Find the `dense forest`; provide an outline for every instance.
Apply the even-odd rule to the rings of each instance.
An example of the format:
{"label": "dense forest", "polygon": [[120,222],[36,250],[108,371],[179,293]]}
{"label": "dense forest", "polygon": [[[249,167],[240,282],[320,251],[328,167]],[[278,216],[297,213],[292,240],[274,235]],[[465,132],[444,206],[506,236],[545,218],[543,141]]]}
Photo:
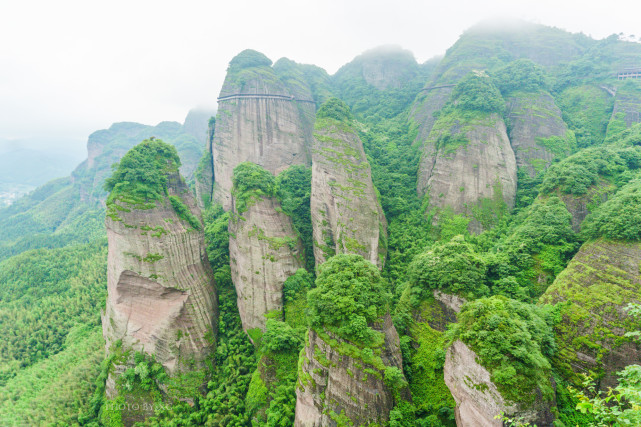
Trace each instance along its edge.
{"label": "dense forest", "polygon": [[379,48],[363,53],[331,76],[318,67],[281,59],[275,63],[255,50],[243,51],[230,62],[217,113],[193,112],[183,124],[164,122],[155,127],[122,122],[89,137],[89,157],[70,177],[51,181],[0,212],[0,425],[310,426],[315,425],[445,426],[468,425],[641,426],[641,79],[618,79],[617,73],[631,64],[641,66],[641,44],[621,40],[615,35],[602,40],[525,22],[503,30],[479,25],[466,31],[444,56],[418,64],[410,52],[397,48]]}

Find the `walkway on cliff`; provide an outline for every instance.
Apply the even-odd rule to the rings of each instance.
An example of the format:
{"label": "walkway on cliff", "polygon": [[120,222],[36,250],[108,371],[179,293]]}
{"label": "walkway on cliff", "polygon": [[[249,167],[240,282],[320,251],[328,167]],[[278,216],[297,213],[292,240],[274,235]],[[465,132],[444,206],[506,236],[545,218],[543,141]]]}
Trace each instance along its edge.
{"label": "walkway on cliff", "polygon": [[290,95],[270,94],[253,94],[240,93],[236,94],[233,94],[222,96],[216,99],[220,102],[225,101],[241,99],[273,99],[293,101],[299,102],[312,103],[316,104],[314,100],[300,99],[294,97]]}

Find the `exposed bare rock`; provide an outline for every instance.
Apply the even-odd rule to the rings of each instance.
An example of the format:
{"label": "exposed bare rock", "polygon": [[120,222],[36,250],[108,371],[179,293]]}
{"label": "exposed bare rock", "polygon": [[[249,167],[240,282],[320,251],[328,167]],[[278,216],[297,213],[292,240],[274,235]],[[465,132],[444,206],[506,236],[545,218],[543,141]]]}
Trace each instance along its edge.
{"label": "exposed bare rock", "polygon": [[353,253],[362,255],[365,259],[382,268],[386,257],[387,222],[377,197],[377,191],[372,182],[370,166],[365,155],[361,140],[350,126],[332,119],[325,119],[317,121],[314,140],[312,174],[311,208],[316,265],[319,265],[335,254],[342,253]]}
{"label": "exposed bare rock", "polygon": [[618,87],[616,92],[612,114],[607,129],[607,137],[611,137],[637,123],[641,123],[641,90],[637,82],[629,81],[624,81]]}
{"label": "exposed bare rock", "polygon": [[[112,350],[115,343],[121,341],[122,355],[130,350],[144,352],[154,357],[171,377],[207,367],[214,351],[218,312],[212,272],[206,254],[203,231],[194,229],[177,215],[169,200],[165,198],[150,209],[139,209],[119,201],[115,202],[120,206],[117,216],[107,216],[106,223],[109,246],[108,259],[108,296],[103,321],[103,331],[108,352]],[[180,198],[194,216],[199,217],[200,213],[185,183],[178,175],[170,177],[169,194]],[[115,361],[115,376],[133,363],[133,353],[123,359]],[[106,393],[110,397],[116,396],[115,377],[111,375]]]}
{"label": "exposed bare rock", "polygon": [[462,214],[471,218],[469,230],[477,233],[489,227],[493,219],[502,212],[514,206],[516,191],[516,160],[507,135],[505,123],[497,113],[474,119],[454,119],[448,115],[439,119],[433,128],[424,147],[419,169],[418,190],[420,196],[429,193],[429,207],[439,210],[450,207],[455,214]]}
{"label": "exposed bare rock", "polygon": [[461,308],[466,301],[465,299],[457,295],[444,293],[439,290],[435,289],[433,292],[434,297],[439,303],[443,305],[443,310],[450,311],[456,313],[460,312]]}
{"label": "exposed bare rock", "polygon": [[232,173],[235,166],[245,161],[250,161],[263,167],[273,174],[277,174],[293,164],[310,165],[310,152],[315,106],[311,89],[297,85],[293,87],[282,81],[271,67],[271,61],[256,51],[244,51],[232,60],[220,95],[215,132],[212,148],[215,182],[212,199],[222,204],[227,211],[231,208]]}
{"label": "exposed bare rock", "polygon": [[599,383],[603,389],[616,385],[616,372],[630,364],[637,363],[641,358],[641,347],[630,339],[623,337],[625,332],[640,329],[641,323],[627,314],[625,308],[628,304],[641,302],[641,278],[639,270],[641,263],[641,243],[625,243],[599,239],[584,244],[565,270],[558,275],[555,281],[541,297],[539,302],[551,304],[565,302],[561,313],[563,318],[555,328],[556,341],[559,349],[554,363],[566,378],[579,382],[576,374],[594,371],[604,376]]}
{"label": "exposed bare rock", "polygon": [[573,134],[569,132],[567,126],[562,118],[560,109],[556,105],[551,95],[545,92],[521,94],[507,99],[507,122],[509,130],[509,138],[516,157],[517,168],[525,168],[531,178],[548,168],[554,158],[567,156],[575,144],[575,140]]}
{"label": "exposed bare rock", "polygon": [[[383,381],[383,371],[372,365],[339,352],[338,346],[345,341],[334,334],[325,331],[322,335],[311,329],[308,334],[306,346],[301,355],[299,371],[299,382],[296,390],[297,400],[295,412],[295,427],[337,426],[336,417],[341,414],[349,419],[356,425],[368,425],[372,423],[383,425],[389,420],[389,413],[395,403],[392,394]],[[402,369],[402,360],[398,335],[392,323],[390,316],[386,315],[374,329],[385,333],[385,340],[380,356],[384,365]]]}
{"label": "exposed bare rock", "polygon": [[252,332],[257,329],[264,331],[268,312],[283,310],[283,282],[304,265],[302,243],[292,224],[291,218],[282,211],[280,204],[275,197],[263,197],[255,196],[259,199],[249,202],[246,211],[239,212],[236,199],[232,199],[233,215],[229,225],[230,242],[229,247],[232,278],[238,296],[238,307],[244,330],[252,337]]}
{"label": "exposed bare rock", "polygon": [[506,401],[491,380],[489,372],[477,362],[477,355],[461,341],[457,339],[447,351],[444,368],[445,382],[449,388],[456,402],[456,424],[460,427],[472,427],[503,426],[503,422],[494,418],[502,412],[509,416],[520,418],[525,422],[535,423],[541,426],[551,425],[553,418],[548,406],[539,398],[535,404],[527,407],[520,407],[518,404]]}

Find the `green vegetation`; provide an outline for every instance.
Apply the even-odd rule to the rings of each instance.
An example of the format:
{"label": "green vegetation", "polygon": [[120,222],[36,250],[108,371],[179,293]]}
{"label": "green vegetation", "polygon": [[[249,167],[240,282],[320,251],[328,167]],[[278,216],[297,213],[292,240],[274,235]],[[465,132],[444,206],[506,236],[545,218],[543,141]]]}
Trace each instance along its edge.
{"label": "green vegetation", "polygon": [[276,193],[276,186],[274,176],[269,172],[260,166],[250,162],[243,162],[234,168],[232,180],[233,184],[233,192],[237,212],[242,215],[250,206],[258,201],[263,197],[273,197]]}
{"label": "green vegetation", "polygon": [[142,142],[127,152],[118,163],[114,165],[112,176],[105,181],[105,189],[111,193],[106,203],[111,204],[118,200],[137,205],[162,200],[167,196],[168,182],[168,175],[177,173],[181,164],[175,147],[158,140],[152,138]]}
{"label": "green vegetation", "polygon": [[461,110],[471,112],[476,112],[495,113],[502,114],[505,108],[505,104],[500,92],[487,74],[480,72],[472,72],[463,79],[456,85],[452,94],[452,99],[456,107]]}
{"label": "green vegetation", "polygon": [[319,108],[316,114],[316,120],[331,119],[343,123],[350,123],[354,118],[348,106],[344,102],[337,98],[330,98]]}
{"label": "green vegetation", "polygon": [[180,197],[171,195],[168,198],[171,204],[178,217],[189,224],[193,229],[200,230],[202,227],[200,220],[196,216],[192,214],[190,209],[186,206]]}
{"label": "green vegetation", "polygon": [[541,193],[549,194],[557,190],[563,193],[579,196],[586,194],[591,187],[598,184],[604,179],[606,183],[621,183],[621,179],[628,180],[633,176],[626,171],[637,171],[641,166],[641,149],[637,147],[618,148],[610,147],[596,147],[581,151],[551,166],[547,172],[541,186]]}
{"label": "green vegetation", "polygon": [[505,66],[491,73],[494,83],[500,91],[506,97],[515,92],[536,92],[545,88],[545,72],[543,68],[529,59],[522,58],[511,62]]}
{"label": "green vegetation", "polygon": [[454,324],[449,334],[451,340],[459,339],[469,346],[477,355],[481,365],[490,371],[492,380],[504,397],[514,402],[531,403],[536,397],[537,389],[547,401],[555,395],[550,383],[551,366],[546,357],[552,357],[556,349],[552,330],[540,316],[532,306],[501,296],[487,297],[465,304],[458,316],[458,323]]}
{"label": "green vegetation", "polygon": [[294,165],[285,170],[278,175],[276,179],[276,184],[277,190],[283,211],[287,213],[292,219],[293,224],[298,232],[303,244],[305,252],[305,268],[309,271],[314,271],[315,259],[314,259],[310,200],[311,194],[311,169],[300,165]]}
{"label": "green vegetation", "polygon": [[308,292],[308,316],[311,327],[320,330],[324,327],[336,332],[339,336],[362,345],[369,345],[379,339],[380,333],[373,330],[369,325],[376,321],[388,311],[389,297],[384,280],[376,267],[359,255],[347,254],[341,254],[333,257],[320,266],[315,288]]}
{"label": "green vegetation", "polygon": [[582,231],[590,238],[604,237],[610,239],[616,240],[637,241],[641,240],[641,181],[635,180],[622,187],[614,196],[603,204],[585,220]]}
{"label": "green vegetation", "polygon": [[254,50],[248,49],[243,51],[237,55],[230,61],[229,66],[229,70],[227,70],[231,72],[241,70],[245,68],[256,67],[269,67],[272,65],[272,61],[263,54]]}
{"label": "green vegetation", "polygon": [[422,287],[430,291],[436,289],[449,293],[481,296],[489,294],[489,290],[484,284],[487,267],[484,259],[475,252],[472,245],[464,241],[463,236],[457,236],[448,242],[435,245],[427,251],[415,257],[409,268],[408,278],[411,283]]}

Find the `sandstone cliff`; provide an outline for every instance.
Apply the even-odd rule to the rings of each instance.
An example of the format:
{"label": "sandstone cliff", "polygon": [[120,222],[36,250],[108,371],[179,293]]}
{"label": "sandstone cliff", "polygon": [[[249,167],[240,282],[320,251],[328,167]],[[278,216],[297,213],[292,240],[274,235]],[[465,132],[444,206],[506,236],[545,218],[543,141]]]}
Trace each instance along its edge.
{"label": "sandstone cliff", "polygon": [[377,191],[372,182],[370,166],[365,155],[362,144],[348,117],[336,117],[323,116],[323,108],[337,108],[349,113],[348,107],[336,98],[322,106],[315,127],[313,152],[311,205],[314,245],[314,253],[317,266],[332,256],[339,253],[352,253],[359,254],[380,268],[384,264],[386,253],[387,223],[377,196]]}
{"label": "sandstone cliff", "polygon": [[[106,222],[109,246],[108,265],[108,298],[103,320],[103,328],[108,350],[117,341],[122,341],[122,349],[147,352],[172,375],[208,366],[208,361],[215,347],[215,335],[217,319],[217,303],[212,274],[206,254],[202,230],[197,230],[178,215],[169,200],[163,200],[150,209],[141,210],[121,202],[115,202],[119,207],[117,217],[107,217]],[[199,216],[199,211],[182,178],[174,175],[169,190],[169,195],[179,197],[195,216]],[[111,380],[108,395],[115,393]],[[127,366],[129,360],[123,360],[123,365]]]}
{"label": "sandstone cliff", "polygon": [[389,418],[389,413],[395,404],[392,392],[384,383],[383,378],[386,366],[402,369],[402,359],[399,344],[399,339],[390,318],[387,314],[374,329],[383,333],[385,338],[380,354],[380,359],[374,365],[341,352],[349,348],[350,343],[330,332],[317,332],[313,329],[308,332],[305,348],[301,354],[299,362],[299,383],[296,390],[297,399],[295,421],[295,426],[305,427],[336,426],[339,419],[345,423],[348,419],[355,425],[368,425],[372,423],[384,425]]}
{"label": "sandstone cliff", "polygon": [[[163,399],[193,399],[206,382],[205,372],[211,365],[215,347],[218,311],[212,271],[207,258],[199,211],[184,180],[178,173],[179,160],[174,148],[157,140],[147,140],[137,146],[125,157],[109,182],[111,191],[106,222],[108,242],[107,279],[108,297],[102,321],[108,356],[112,357],[113,366],[107,380],[107,397],[122,402],[149,403],[156,386],[163,394]],[[143,359],[163,367],[139,376],[141,381],[150,377],[159,379],[139,393],[130,394],[136,390],[138,370],[132,375],[133,369],[143,363]],[[154,174],[149,182],[158,182],[156,186],[126,181],[121,178],[136,173],[135,167],[143,167],[148,174]],[[130,425],[140,413],[126,409],[120,412],[124,422]],[[146,199],[141,196],[142,185],[146,185]],[[148,161],[147,165],[153,172],[141,165]]]}
{"label": "sandstone cliff", "polygon": [[473,118],[458,116],[454,113],[440,118],[433,128],[427,141],[424,146],[419,170],[418,191],[420,195],[429,194],[429,208],[435,208],[439,211],[445,208],[451,208],[454,213],[468,216],[471,220],[469,230],[477,233],[491,226],[495,218],[513,207],[516,193],[516,160],[508,138],[505,124],[498,114],[483,115]]}
{"label": "sandstone cliff", "polygon": [[574,136],[568,129],[561,116],[561,112],[548,92],[522,94],[510,97],[506,100],[507,108],[506,115],[510,142],[515,154],[517,167],[526,169],[527,173],[532,177],[548,168],[553,159],[567,156],[576,144]]}
{"label": "sandstone cliff", "polygon": [[545,404],[539,397],[534,404],[520,405],[510,402],[503,397],[490,378],[490,373],[477,362],[478,356],[467,346],[461,341],[457,339],[447,351],[444,368],[445,382],[449,388],[456,402],[456,423],[458,427],[478,427],[493,426],[500,427],[504,425],[502,421],[494,418],[502,412],[507,416],[538,425],[544,426],[551,425],[554,419],[549,408],[549,404]]}
{"label": "sandstone cliff", "polygon": [[226,210],[231,208],[232,171],[241,162],[249,161],[262,166],[273,174],[277,174],[291,165],[300,164],[309,165],[315,103],[311,89],[307,86],[299,84],[295,85],[285,79],[281,80],[276,72],[271,66],[271,61],[263,55],[255,51],[247,50],[242,52],[231,61],[223,87],[220,94],[215,133],[212,145],[214,176],[213,200],[222,204]]}
{"label": "sandstone cliff", "polygon": [[631,80],[626,80],[617,86],[612,113],[607,129],[606,137],[611,137],[628,128],[638,123],[641,123],[641,86],[638,82]]}
{"label": "sandstone cliff", "polygon": [[[304,253],[302,243],[293,225],[290,217],[284,213],[276,196],[273,192],[273,179],[268,171],[262,170],[265,177],[260,184],[264,184],[270,180],[269,189],[264,185],[262,190],[251,187],[243,187],[238,181],[234,188],[232,200],[232,215],[229,225],[229,244],[232,278],[238,297],[238,307],[244,329],[255,342],[256,333],[264,331],[268,313],[278,312],[277,318],[282,318],[283,302],[283,284],[288,277],[294,275],[304,264]],[[259,166],[242,163],[235,171],[234,181],[240,179],[238,171],[246,166],[255,170]]]}
{"label": "sandstone cliff", "polygon": [[586,373],[591,370],[603,376],[599,383],[603,389],[616,384],[616,372],[641,359],[641,349],[639,345],[623,337],[626,331],[638,330],[641,325],[625,312],[627,303],[641,303],[641,277],[639,273],[639,266],[641,262],[641,244],[610,241],[605,239],[598,239],[584,244],[565,270],[559,274],[555,281],[540,299],[540,303],[564,303],[561,313],[563,317],[556,327],[555,333],[559,350],[554,362],[565,377],[579,383],[577,373]]}

